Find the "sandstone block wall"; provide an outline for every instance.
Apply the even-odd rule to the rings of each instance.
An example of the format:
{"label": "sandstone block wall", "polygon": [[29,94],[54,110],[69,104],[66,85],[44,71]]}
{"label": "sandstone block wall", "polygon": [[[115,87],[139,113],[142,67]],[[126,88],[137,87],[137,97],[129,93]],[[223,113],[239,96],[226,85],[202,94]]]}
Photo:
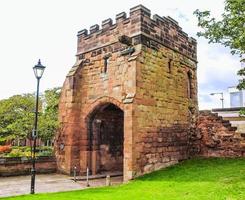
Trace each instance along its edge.
{"label": "sandstone block wall", "polygon": [[[25,158],[16,157],[12,158],[0,158],[0,177],[3,176],[11,176],[22,175],[26,175],[30,174],[32,165],[32,162],[30,158]],[[56,165],[56,161],[54,157],[37,157],[36,160],[36,173],[52,173],[56,172],[57,167]]]}
{"label": "sandstone block wall", "polygon": [[[116,51],[112,53],[111,48],[115,48],[116,43],[96,50],[96,55],[93,51],[85,52],[83,55],[82,63],[74,68],[76,68],[74,75],[68,75],[65,81],[62,91],[59,107],[59,118],[62,125],[60,132],[57,136],[57,147],[64,143],[64,149],[57,148],[57,158],[60,171],[71,173],[75,165],[81,173],[86,172],[86,167],[92,165],[89,160],[89,135],[88,124],[92,115],[105,104],[112,103],[124,111],[124,121],[128,122],[124,125],[124,130],[130,130],[132,119],[132,107],[127,104],[132,103],[132,102],[136,89],[136,65],[135,56],[139,51],[139,45],[135,47],[135,53],[131,56],[121,56],[120,51],[125,48],[123,45],[118,43],[120,48]],[[124,142],[124,146],[129,146],[129,148],[125,148],[124,155],[131,154],[130,147],[132,145],[130,138]],[[107,72],[104,74],[104,55],[109,57]],[[125,131],[124,136],[131,131]],[[110,37],[115,37],[117,36],[111,35]]]}
{"label": "sandstone block wall", "polygon": [[92,118],[106,106],[114,105],[123,112],[123,169],[124,179],[128,180],[139,175],[173,164],[188,157],[188,141],[190,133],[194,130],[197,111],[196,54],[196,41],[183,32],[176,21],[169,17],[161,17],[155,14],[152,19],[150,10],[141,5],[131,8],[128,18],[124,12],[117,15],[115,24],[111,19],[104,20],[100,29],[98,25],[91,26],[89,34],[86,29],[78,32],[77,58],[75,64],[69,72],[63,85],[59,108],[59,119],[61,123],[61,128],[56,138],[56,154],[59,172],[72,173],[74,166],[83,174],[88,166],[92,172],[95,172],[98,155],[91,146],[91,138],[95,129],[92,125],[94,118]]}
{"label": "sandstone block wall", "polygon": [[240,133],[236,132],[236,127],[232,127],[229,121],[224,119],[216,114],[210,112],[212,111],[200,111],[198,119],[197,130],[196,135],[194,141],[193,148],[196,148],[198,155],[206,157],[245,157],[245,135]]}
{"label": "sandstone block wall", "polygon": [[[142,46],[142,52],[138,59],[142,62],[137,63],[137,89],[134,103],[135,105],[134,125],[135,133],[135,154],[138,173],[146,173],[169,165],[188,158],[188,147],[190,131],[193,123],[192,118],[196,116],[197,106],[196,63],[182,55],[171,50],[163,46],[159,45],[158,50],[154,50],[146,46]],[[191,77],[190,86],[188,83]],[[187,91],[189,86],[190,92]]]}

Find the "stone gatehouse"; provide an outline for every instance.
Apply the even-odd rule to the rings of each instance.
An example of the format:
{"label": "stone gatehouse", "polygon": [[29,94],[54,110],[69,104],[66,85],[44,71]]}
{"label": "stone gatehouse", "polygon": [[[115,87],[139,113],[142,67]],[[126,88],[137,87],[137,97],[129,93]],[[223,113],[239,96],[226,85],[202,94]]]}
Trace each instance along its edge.
{"label": "stone gatehouse", "polygon": [[118,14],[114,24],[111,19],[103,20],[101,28],[96,24],[90,27],[89,32],[85,29],[78,32],[76,63],[71,69],[66,78],[63,87],[59,107],[59,119],[62,127],[57,135],[57,149],[56,154],[59,171],[70,174],[75,166],[81,174],[85,173],[87,166],[92,174],[115,172],[122,171],[125,181],[140,175],[171,165],[188,158],[190,145],[189,139],[195,123],[197,112],[197,85],[196,70],[197,66],[196,47],[196,40],[185,33],[175,20],[169,17],[151,16],[151,11],[144,6],[140,5],[130,9],[129,17],[123,12]]}

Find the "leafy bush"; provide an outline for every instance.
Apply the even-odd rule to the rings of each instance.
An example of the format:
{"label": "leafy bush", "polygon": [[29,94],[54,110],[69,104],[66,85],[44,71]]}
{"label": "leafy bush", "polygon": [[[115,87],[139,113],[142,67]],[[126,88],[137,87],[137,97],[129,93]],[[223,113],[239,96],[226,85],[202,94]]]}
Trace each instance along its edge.
{"label": "leafy bush", "polygon": [[[21,147],[15,146],[11,148],[9,152],[0,152],[0,157],[31,157],[31,147],[27,146]],[[53,147],[45,146],[41,147],[37,147],[36,150],[36,156],[52,156],[53,154]]]}
{"label": "leafy bush", "polygon": [[38,152],[38,156],[51,156],[52,154],[52,152],[48,151],[43,151],[39,153]]}
{"label": "leafy bush", "polygon": [[8,152],[7,157],[22,157],[22,153],[24,153],[20,150],[18,149],[13,149],[9,154]]}
{"label": "leafy bush", "polygon": [[37,150],[37,155],[40,156],[52,156],[53,154],[53,147],[47,146],[42,146],[44,147],[39,147]]}
{"label": "leafy bush", "polygon": [[0,154],[3,153],[7,153],[11,152],[11,146],[10,145],[6,145],[4,146],[0,146]]}
{"label": "leafy bush", "polygon": [[29,146],[13,146],[12,149],[17,149],[23,152],[31,151],[31,147]]}

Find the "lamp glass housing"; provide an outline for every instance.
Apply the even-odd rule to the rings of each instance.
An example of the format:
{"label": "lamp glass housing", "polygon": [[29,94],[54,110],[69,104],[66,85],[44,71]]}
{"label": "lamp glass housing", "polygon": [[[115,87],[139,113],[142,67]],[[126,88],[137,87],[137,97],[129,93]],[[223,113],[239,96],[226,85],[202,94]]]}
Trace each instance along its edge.
{"label": "lamp glass housing", "polygon": [[33,67],[33,70],[35,75],[37,79],[40,79],[42,76],[44,72],[45,68],[46,67],[42,65],[40,60],[39,58],[38,64]]}

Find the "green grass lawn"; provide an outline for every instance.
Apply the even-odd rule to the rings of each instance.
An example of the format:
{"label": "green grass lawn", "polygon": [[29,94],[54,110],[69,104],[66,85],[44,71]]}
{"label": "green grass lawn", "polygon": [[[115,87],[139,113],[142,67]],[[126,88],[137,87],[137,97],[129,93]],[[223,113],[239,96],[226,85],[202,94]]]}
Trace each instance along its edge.
{"label": "green grass lawn", "polygon": [[169,200],[245,200],[245,159],[193,159],[171,167],[146,175],[128,183],[120,186],[97,188],[77,191],[54,193],[29,195],[7,198],[9,200],[63,200],[77,200],[75,199],[88,200],[156,200],[160,199]]}

